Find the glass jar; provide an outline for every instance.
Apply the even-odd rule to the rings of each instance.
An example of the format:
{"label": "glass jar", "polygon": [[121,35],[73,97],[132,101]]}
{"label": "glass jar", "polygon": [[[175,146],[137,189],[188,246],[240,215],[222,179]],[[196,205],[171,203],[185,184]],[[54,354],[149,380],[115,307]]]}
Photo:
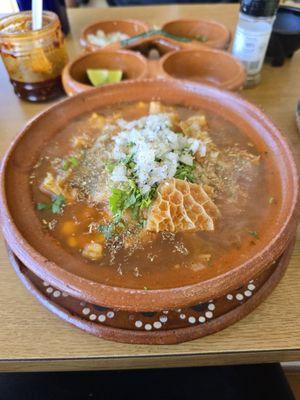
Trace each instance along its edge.
{"label": "glass jar", "polygon": [[61,80],[61,73],[68,59],[59,20],[56,14],[46,11],[43,12],[43,24],[41,29],[37,30],[31,30],[31,10],[10,15],[0,20],[0,52],[15,92],[20,98],[31,101],[43,101],[52,99],[60,96],[63,92]]}

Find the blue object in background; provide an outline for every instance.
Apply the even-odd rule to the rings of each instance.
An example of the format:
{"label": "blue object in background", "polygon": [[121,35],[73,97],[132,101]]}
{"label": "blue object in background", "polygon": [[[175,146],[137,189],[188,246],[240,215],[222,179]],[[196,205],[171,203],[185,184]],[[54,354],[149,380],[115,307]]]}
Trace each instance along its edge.
{"label": "blue object in background", "polygon": [[[68,18],[66,10],[65,1],[63,0],[43,0],[43,10],[46,10],[51,11],[57,14],[60,20],[64,34],[66,35],[69,33],[70,29]],[[31,10],[31,5],[32,1],[30,0],[17,0],[17,3],[20,11]]]}

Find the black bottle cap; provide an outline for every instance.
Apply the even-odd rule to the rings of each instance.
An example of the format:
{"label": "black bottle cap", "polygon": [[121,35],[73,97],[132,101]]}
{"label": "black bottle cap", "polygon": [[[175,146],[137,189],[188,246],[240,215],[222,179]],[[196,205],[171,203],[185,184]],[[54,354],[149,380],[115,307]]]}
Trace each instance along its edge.
{"label": "black bottle cap", "polygon": [[245,14],[248,15],[258,17],[270,17],[274,15],[275,15],[277,9],[279,4],[279,0],[241,0],[241,4],[240,11]]}

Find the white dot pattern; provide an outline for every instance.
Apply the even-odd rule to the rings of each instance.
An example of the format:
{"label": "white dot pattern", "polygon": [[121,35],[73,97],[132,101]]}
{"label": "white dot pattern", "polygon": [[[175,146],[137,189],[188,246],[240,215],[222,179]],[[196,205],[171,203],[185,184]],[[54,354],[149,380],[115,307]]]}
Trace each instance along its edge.
{"label": "white dot pattern", "polygon": [[84,315],[88,315],[90,312],[90,308],[86,307],[87,308],[83,308],[82,312]]}
{"label": "white dot pattern", "polygon": [[156,329],[160,329],[162,327],[162,323],[158,321],[155,321],[153,324],[154,328]]}
{"label": "white dot pattern", "polygon": [[[170,311],[178,313],[179,320],[186,320],[190,324],[195,324],[198,318],[199,324],[204,324],[209,319],[214,317],[213,311],[217,308],[213,300],[209,300],[207,304],[207,310],[203,315],[194,317],[193,315],[188,316],[189,312],[185,314],[186,309],[182,309],[180,308],[172,310],[166,310],[162,311],[162,315],[159,316],[159,320],[151,323],[144,323],[141,319],[134,322],[136,328],[143,328],[147,331],[151,331],[153,329],[161,329],[164,324],[168,322],[168,315]],[[105,322],[107,318],[111,319],[115,317],[116,313],[112,310],[110,310],[105,314],[100,314],[98,317],[96,314],[92,313],[90,308],[86,306],[86,302],[82,301],[79,303],[82,307],[82,314],[88,317],[92,321]],[[242,301],[246,298],[251,298],[256,287],[253,280],[251,280],[242,292],[234,294],[227,294],[226,299],[231,302],[234,298],[238,301]],[[61,296],[68,298],[69,294],[54,288],[47,282],[43,280],[42,284],[45,288],[45,292],[52,295],[55,299]],[[131,322],[135,315],[131,315]]]}
{"label": "white dot pattern", "polygon": [[[238,301],[243,301],[245,297],[248,298],[252,296],[253,294],[252,292],[254,291],[256,287],[253,282],[254,282],[254,280],[250,280],[247,286],[247,289],[242,293],[238,293],[234,296],[231,294],[227,294],[226,296],[227,300],[232,301],[234,298]],[[209,310],[213,311],[214,310],[208,307]]]}
{"label": "white dot pattern", "polygon": [[167,322],[168,318],[168,317],[164,315],[159,317],[160,322],[165,323]]}
{"label": "white dot pattern", "polygon": [[138,328],[141,328],[143,325],[142,321],[138,320],[135,322],[135,326]]}
{"label": "white dot pattern", "polygon": [[104,322],[106,320],[106,316],[102,314],[98,316],[98,321],[100,322]]}

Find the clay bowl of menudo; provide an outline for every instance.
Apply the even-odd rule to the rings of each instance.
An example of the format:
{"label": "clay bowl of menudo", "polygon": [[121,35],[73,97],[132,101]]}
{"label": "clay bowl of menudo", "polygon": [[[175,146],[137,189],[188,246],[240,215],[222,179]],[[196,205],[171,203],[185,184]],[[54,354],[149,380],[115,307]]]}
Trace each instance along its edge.
{"label": "clay bowl of menudo", "polygon": [[15,140],[3,160],[1,176],[1,221],[5,239],[18,258],[37,275],[55,287],[76,297],[102,306],[135,311],[165,310],[199,303],[218,297],[244,284],[270,266],[284,251],[295,231],[297,194],[297,173],[290,150],[277,128],[259,109],[237,96],[212,87],[181,81],[146,80],[124,82],[85,92],[56,104],[29,123]]}

